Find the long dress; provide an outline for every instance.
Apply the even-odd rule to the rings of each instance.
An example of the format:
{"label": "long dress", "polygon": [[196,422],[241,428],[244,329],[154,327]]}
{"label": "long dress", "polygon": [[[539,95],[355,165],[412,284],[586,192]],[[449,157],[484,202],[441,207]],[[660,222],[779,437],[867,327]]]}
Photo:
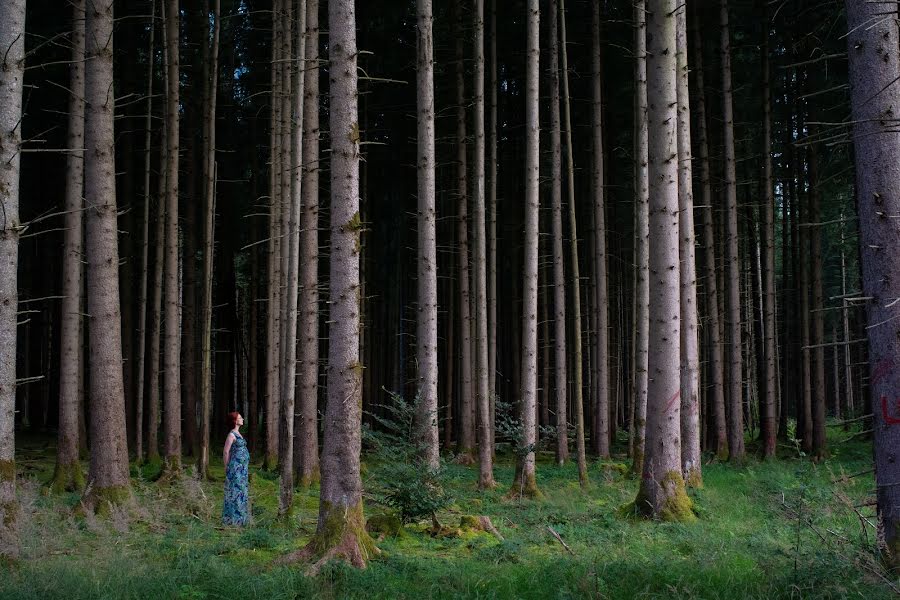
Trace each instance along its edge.
{"label": "long dress", "polygon": [[250,456],[245,438],[230,432],[235,437],[230,450],[229,461],[226,467],[226,474],[222,520],[224,525],[246,526],[249,522],[249,497],[248,468]]}

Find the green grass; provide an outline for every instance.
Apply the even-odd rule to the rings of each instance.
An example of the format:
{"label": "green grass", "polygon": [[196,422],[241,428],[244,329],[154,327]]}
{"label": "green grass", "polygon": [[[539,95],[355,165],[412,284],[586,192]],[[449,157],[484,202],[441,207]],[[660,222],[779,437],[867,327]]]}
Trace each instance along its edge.
{"label": "green grass", "polygon": [[[431,538],[424,524],[407,526],[405,535],[379,541],[383,553],[362,572],[339,564],[328,566],[315,580],[304,576],[302,566],[273,568],[273,559],[303,544],[315,530],[319,490],[298,491],[295,515],[289,524],[276,519],[278,482],[268,474],[252,470],[253,526],[240,531],[220,527],[222,466],[211,469],[218,481],[199,484],[190,480],[167,487],[151,482],[152,469],[133,470],[136,504],[105,519],[75,517],[78,495],[45,496],[39,490],[52,474],[52,441],[34,438],[23,440],[17,456],[24,513],[20,522],[21,556],[16,562],[0,567],[0,598],[186,598],[650,598],[889,598],[894,593],[879,577],[873,530],[864,533],[858,516],[837,496],[844,495],[855,505],[871,500],[874,483],[870,473],[832,484],[841,473],[854,474],[871,468],[870,447],[864,442],[838,443],[847,436],[842,432],[831,439],[832,458],[816,466],[803,457],[787,456],[770,463],[751,461],[741,467],[716,463],[704,465],[705,489],[689,491],[700,519],[690,524],[633,521],[620,509],[635,498],[638,483],[609,463],[590,465],[591,487],[579,489],[575,464],[555,467],[549,455],[538,461],[538,483],[546,497],[538,501],[511,501],[504,498],[514,472],[509,458],[500,456],[495,475],[502,487],[484,493],[476,490],[477,467],[449,467],[455,504],[440,516],[444,524],[456,525],[463,514],[489,515],[505,540],[482,533],[465,533],[461,537]],[[550,525],[572,549],[570,554],[549,532]],[[369,515],[382,509],[368,503]]]}

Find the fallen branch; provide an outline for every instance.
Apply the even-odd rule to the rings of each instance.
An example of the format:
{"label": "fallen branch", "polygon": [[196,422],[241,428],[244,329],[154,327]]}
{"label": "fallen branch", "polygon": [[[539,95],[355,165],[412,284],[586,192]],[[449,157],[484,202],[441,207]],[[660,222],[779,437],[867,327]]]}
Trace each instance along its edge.
{"label": "fallen branch", "polygon": [[569,546],[565,542],[561,537],[551,526],[547,525],[547,528],[556,539],[564,548],[567,551],[574,556],[576,555]]}

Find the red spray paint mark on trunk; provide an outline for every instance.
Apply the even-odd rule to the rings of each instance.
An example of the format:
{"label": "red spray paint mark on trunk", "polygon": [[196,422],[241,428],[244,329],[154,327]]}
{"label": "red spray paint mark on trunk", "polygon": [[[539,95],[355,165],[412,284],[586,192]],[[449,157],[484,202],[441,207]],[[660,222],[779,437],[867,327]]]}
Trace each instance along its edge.
{"label": "red spray paint mark on trunk", "polygon": [[[888,425],[900,424],[900,417],[892,416],[889,411],[888,404],[888,399],[886,395],[881,395],[881,405],[884,422]],[[894,400],[896,409],[900,410],[900,398]]]}
{"label": "red spray paint mark on trunk", "polygon": [[666,405],[665,410],[664,412],[668,412],[673,406],[673,403],[679,398],[680,394],[680,390],[679,390],[675,392],[675,393],[668,401]]}

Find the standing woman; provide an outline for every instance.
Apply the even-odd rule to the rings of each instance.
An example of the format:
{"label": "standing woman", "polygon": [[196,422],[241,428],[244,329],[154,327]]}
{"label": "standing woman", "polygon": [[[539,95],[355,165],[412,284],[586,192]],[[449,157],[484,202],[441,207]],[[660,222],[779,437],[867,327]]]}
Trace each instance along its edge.
{"label": "standing woman", "polygon": [[243,417],[237,412],[232,412],[227,415],[227,421],[231,429],[226,439],[223,458],[226,474],[222,520],[224,525],[246,526],[249,522],[249,492],[248,476],[249,454],[246,441],[238,430],[244,423]]}

